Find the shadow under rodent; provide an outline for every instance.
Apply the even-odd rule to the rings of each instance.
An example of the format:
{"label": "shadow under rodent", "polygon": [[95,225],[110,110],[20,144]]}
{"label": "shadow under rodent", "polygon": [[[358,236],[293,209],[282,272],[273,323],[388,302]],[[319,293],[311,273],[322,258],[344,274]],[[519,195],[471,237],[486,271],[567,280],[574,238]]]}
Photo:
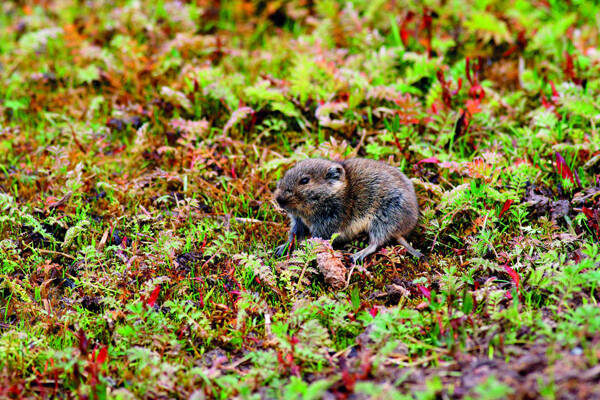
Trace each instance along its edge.
{"label": "shadow under rodent", "polygon": [[394,238],[414,256],[420,258],[422,254],[410,246],[404,237],[414,229],[418,218],[418,204],[412,182],[396,168],[382,162],[368,159],[355,158],[339,162],[322,159],[309,159],[301,161],[291,168],[278,183],[274,195],[278,205],[287,212],[291,220],[291,227],[287,242],[276,249],[276,255],[281,256],[294,240],[300,242],[310,235],[324,239],[330,239],[335,232],[339,234],[332,245],[337,246],[352,239],[362,232],[367,232],[369,236],[369,245],[352,256],[353,262],[358,262],[374,252],[387,241]]}

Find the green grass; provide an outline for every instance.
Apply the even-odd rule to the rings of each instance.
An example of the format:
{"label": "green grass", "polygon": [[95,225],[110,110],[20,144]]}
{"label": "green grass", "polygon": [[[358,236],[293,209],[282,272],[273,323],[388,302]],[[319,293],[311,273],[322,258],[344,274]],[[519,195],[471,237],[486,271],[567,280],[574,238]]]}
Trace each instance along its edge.
{"label": "green grass", "polygon": [[[593,372],[600,356],[600,314],[597,303],[600,280],[600,176],[598,7],[595,2],[453,1],[407,2],[362,1],[214,2],[50,2],[33,5],[8,1],[0,9],[0,124],[0,383],[0,397],[175,398],[372,398],[389,399],[568,397],[577,391],[599,396]],[[275,183],[294,162],[309,157],[344,158],[353,156],[384,160],[401,169],[415,183],[421,211],[420,223],[409,239],[428,259],[417,261],[392,242],[352,272],[347,287],[333,291],[319,271],[318,248],[309,244],[278,260],[271,254],[285,240],[289,222],[270,202]],[[350,273],[349,254],[366,245],[363,236],[341,250]]]}

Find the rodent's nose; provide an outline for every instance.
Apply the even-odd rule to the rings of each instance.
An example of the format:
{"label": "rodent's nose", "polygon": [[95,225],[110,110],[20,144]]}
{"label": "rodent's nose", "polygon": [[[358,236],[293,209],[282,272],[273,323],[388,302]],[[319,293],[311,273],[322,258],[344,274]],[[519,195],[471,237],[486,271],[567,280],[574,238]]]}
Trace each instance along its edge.
{"label": "rodent's nose", "polygon": [[287,199],[281,195],[280,195],[276,197],[276,200],[279,205],[279,206],[284,207],[287,203]]}

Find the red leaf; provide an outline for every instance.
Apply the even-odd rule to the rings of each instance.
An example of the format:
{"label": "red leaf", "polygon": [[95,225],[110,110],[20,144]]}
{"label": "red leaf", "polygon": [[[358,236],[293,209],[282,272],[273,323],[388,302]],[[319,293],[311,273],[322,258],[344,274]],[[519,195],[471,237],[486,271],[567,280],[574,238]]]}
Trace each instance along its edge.
{"label": "red leaf", "polygon": [[428,57],[431,57],[431,49],[432,27],[432,15],[430,11],[426,8],[424,8],[423,13],[422,28],[426,31],[427,35],[425,40],[427,52]]}
{"label": "red leaf", "polygon": [[406,16],[401,25],[400,34],[403,44],[406,48],[408,45],[408,39],[409,37],[407,25],[414,17],[414,13],[411,11],[409,11]]}
{"label": "red leaf", "polygon": [[501,218],[504,213],[508,210],[513,203],[513,200],[511,199],[507,199],[509,200],[506,200],[498,216],[498,218]]}
{"label": "red leaf", "polygon": [[446,82],[445,81],[444,73],[441,69],[437,71],[436,70],[436,75],[439,81],[442,85],[442,86],[445,85]]}
{"label": "red leaf", "polygon": [[565,52],[566,64],[565,69],[564,67],[565,74],[566,76],[572,80],[573,80],[575,76],[574,71],[573,57],[567,52]]}
{"label": "red leaf", "polygon": [[575,180],[578,186],[578,188],[582,188],[582,185],[580,179],[576,170],[572,172],[574,173]]}
{"label": "red leaf", "polygon": [[518,46],[516,45],[514,45],[511,47],[503,53],[502,57],[507,57],[517,50],[518,48]]}
{"label": "red leaf", "polygon": [[600,210],[596,210],[590,209],[584,206],[582,208],[583,215],[584,214],[588,220],[588,224],[590,228],[594,229],[596,233],[596,235],[600,237]]}
{"label": "red leaf", "polygon": [[101,364],[105,362],[107,358],[107,346],[105,346],[100,349],[100,350],[95,361],[96,361],[97,364]]}
{"label": "red leaf", "polygon": [[118,147],[113,150],[113,154],[118,154],[124,151],[126,147],[126,145],[121,145],[123,146]]}
{"label": "red leaf", "polygon": [[515,284],[518,291],[519,287],[520,278],[518,274],[518,273],[507,264],[505,264],[504,267],[505,270],[511,278]]}
{"label": "red leaf", "polygon": [[355,385],[356,381],[356,377],[355,374],[353,374],[349,373],[347,369],[345,367],[342,371],[342,380],[347,391],[348,390],[351,394],[354,390]]}
{"label": "red leaf", "polygon": [[565,64],[564,71],[565,75],[573,82],[578,85],[582,85],[583,81],[581,78],[577,78],[575,73],[574,68],[573,56],[567,52],[565,52],[566,66]]}
{"label": "red leaf", "polygon": [[79,341],[78,344],[79,349],[82,354],[85,355],[88,353],[89,349],[89,340],[86,336],[82,328],[81,330],[81,327],[77,335]]}
{"label": "red leaf", "polygon": [[146,302],[146,303],[149,307],[153,307],[155,304],[160,292],[161,286],[162,285],[157,285],[154,289]]}
{"label": "red leaf", "polygon": [[439,160],[435,157],[431,157],[429,158],[423,159],[417,162],[417,166],[418,165],[426,163],[438,164],[439,162]]}
{"label": "red leaf", "polygon": [[378,309],[375,307],[371,307],[369,310],[369,314],[373,317],[377,316],[378,312]]}
{"label": "red leaf", "polygon": [[545,93],[542,92],[541,95],[541,99],[542,103],[545,108],[549,109],[553,106],[552,105],[547,99]]}
{"label": "red leaf", "polygon": [[457,88],[456,90],[452,92],[452,95],[456,95],[461,90],[462,86],[462,79],[460,76],[457,81]]}
{"label": "red leaf", "polygon": [[430,302],[431,300],[431,294],[430,290],[423,286],[424,285],[417,284],[418,289],[420,290],[424,297],[426,297]]}
{"label": "red leaf", "polygon": [[450,82],[445,80],[444,73],[442,70],[438,70],[436,73],[438,79],[442,87],[442,99],[444,104],[449,107],[451,106],[451,99],[452,97],[450,93],[449,87],[448,87]]}
{"label": "red leaf", "polygon": [[593,219],[594,215],[592,210],[584,206],[582,207],[582,211],[587,218],[591,220]]}
{"label": "red leaf", "polygon": [[481,108],[479,107],[480,103],[479,99],[472,100],[474,99],[468,99],[465,104],[469,116],[472,116],[477,113],[481,111]]}
{"label": "red leaf", "polygon": [[408,32],[405,26],[403,25],[401,28],[400,36],[401,34],[401,39],[405,47],[409,46],[408,45]]}
{"label": "red leaf", "polygon": [[568,178],[572,183],[574,183],[574,179],[573,174],[571,170],[568,166],[565,160],[560,154],[561,153],[557,152],[555,153],[556,161],[556,167],[558,172],[564,180]]}
{"label": "red leaf", "polygon": [[554,98],[558,98],[559,96],[559,95],[556,89],[555,85],[553,81],[548,82],[550,83],[552,89],[553,97]]}

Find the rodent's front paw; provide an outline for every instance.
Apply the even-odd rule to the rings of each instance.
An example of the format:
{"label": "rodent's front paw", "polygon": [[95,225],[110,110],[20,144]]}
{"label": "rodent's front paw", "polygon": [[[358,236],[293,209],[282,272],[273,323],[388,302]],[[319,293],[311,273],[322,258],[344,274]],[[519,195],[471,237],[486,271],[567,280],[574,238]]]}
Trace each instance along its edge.
{"label": "rodent's front paw", "polygon": [[280,257],[285,253],[288,248],[290,244],[288,243],[286,243],[282,245],[277,247],[274,254],[275,254],[276,257]]}

